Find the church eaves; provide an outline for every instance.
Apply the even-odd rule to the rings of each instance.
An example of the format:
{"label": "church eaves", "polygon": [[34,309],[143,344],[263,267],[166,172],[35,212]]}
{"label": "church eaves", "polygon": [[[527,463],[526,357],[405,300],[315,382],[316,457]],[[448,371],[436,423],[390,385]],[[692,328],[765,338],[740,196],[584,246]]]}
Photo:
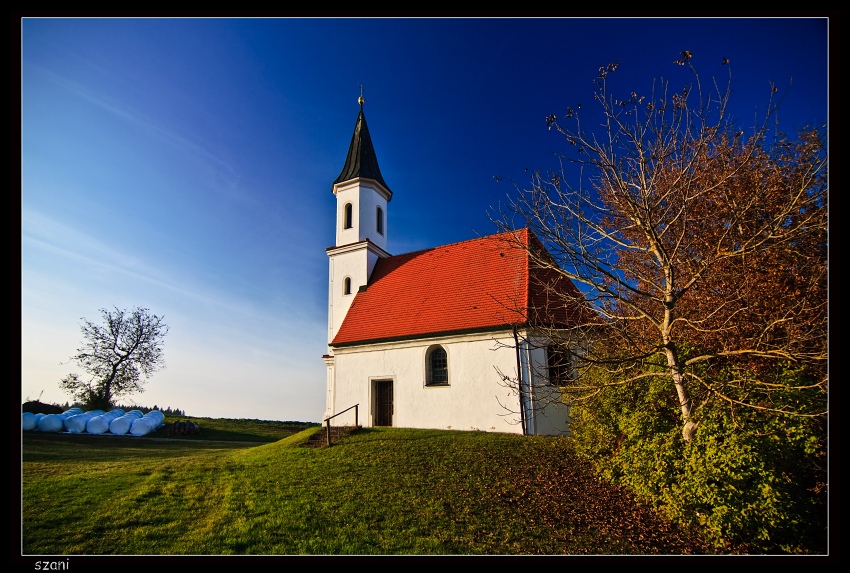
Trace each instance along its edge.
{"label": "church eaves", "polygon": [[376,181],[392,194],[388,186],[382,177],[363,111],[363,96],[359,97],[360,109],[345,164],[340,174],[332,184],[336,184],[358,178],[364,178]]}

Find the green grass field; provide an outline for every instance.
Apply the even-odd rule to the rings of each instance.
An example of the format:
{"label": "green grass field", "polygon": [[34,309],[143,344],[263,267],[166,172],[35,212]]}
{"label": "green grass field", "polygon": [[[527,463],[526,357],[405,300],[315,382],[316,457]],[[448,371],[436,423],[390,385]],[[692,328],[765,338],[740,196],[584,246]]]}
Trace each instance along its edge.
{"label": "green grass field", "polygon": [[588,467],[574,457],[565,439],[487,433],[389,428],[362,429],[323,449],[299,447],[320,428],[280,422],[195,419],[203,427],[200,435],[173,436],[159,431],[145,437],[25,432],[22,438],[22,555],[494,555],[577,554],[610,555],[698,554],[711,552],[698,538],[684,533],[619,490],[598,481]]}

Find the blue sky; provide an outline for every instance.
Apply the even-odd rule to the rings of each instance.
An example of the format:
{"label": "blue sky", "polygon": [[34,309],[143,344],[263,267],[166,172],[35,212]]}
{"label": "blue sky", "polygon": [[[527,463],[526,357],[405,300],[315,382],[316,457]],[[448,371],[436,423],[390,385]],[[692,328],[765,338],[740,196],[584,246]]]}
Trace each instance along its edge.
{"label": "blue sky", "polygon": [[389,250],[393,255],[494,233],[490,215],[513,189],[496,175],[526,184],[531,170],[555,167],[554,153],[564,149],[563,140],[546,128],[545,117],[579,103],[592,107],[593,80],[600,66],[618,61],[615,90],[648,92],[654,79],[665,78],[678,88],[691,78],[672,61],[688,49],[703,81],[733,79],[733,114],[749,126],[764,108],[773,82],[785,96],[778,118],[784,131],[828,121],[829,20],[815,17],[759,19],[706,18],[386,19],[227,18],[131,19],[26,18],[21,21],[21,294],[22,398],[65,403],[58,380],[77,369],[67,361],[81,342],[80,319],[100,320],[98,308],[143,306],[164,317],[171,329],[164,343],[166,368],[152,377],[134,399],[138,405],[180,408],[195,416],[319,422],[324,409],[328,263],[325,249],[334,243],[335,200],[330,185],[342,169],[358,111],[359,84],[363,84],[364,108],[383,177],[394,193],[387,215]]}

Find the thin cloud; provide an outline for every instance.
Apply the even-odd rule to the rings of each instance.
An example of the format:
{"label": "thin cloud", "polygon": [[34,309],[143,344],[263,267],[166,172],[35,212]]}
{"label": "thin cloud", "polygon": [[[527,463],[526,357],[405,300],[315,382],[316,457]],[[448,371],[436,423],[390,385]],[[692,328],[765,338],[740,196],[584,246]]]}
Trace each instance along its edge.
{"label": "thin cloud", "polygon": [[236,169],[218,155],[210,151],[205,147],[156,121],[124,100],[109,97],[89,89],[82,84],[37,64],[28,64],[27,71],[39,73],[46,79],[60,86],[73,95],[129,123],[137,129],[155,137],[174,148],[179,152],[193,156],[213,174],[209,178],[213,188],[229,198],[252,204],[257,202],[240,184],[241,179]]}

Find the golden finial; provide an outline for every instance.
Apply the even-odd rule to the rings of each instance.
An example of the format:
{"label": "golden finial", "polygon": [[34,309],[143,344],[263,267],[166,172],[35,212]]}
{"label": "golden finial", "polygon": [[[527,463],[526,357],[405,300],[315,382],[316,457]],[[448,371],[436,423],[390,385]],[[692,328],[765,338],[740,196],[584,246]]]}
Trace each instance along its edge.
{"label": "golden finial", "polygon": [[359,84],[360,90],[360,95],[358,99],[358,103],[360,104],[361,108],[363,104],[365,100],[364,101],[363,94],[363,88],[362,84]]}

